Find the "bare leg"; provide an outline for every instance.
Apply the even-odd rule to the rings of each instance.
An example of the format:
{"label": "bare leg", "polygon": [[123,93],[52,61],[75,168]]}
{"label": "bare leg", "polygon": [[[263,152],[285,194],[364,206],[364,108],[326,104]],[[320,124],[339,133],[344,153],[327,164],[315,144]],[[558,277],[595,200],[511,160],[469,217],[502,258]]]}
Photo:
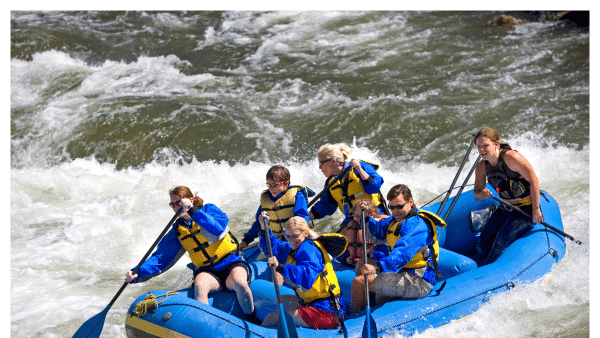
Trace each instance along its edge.
{"label": "bare leg", "polygon": [[237,297],[238,301],[241,306],[244,313],[249,314],[254,311],[253,297],[249,286],[247,280],[248,277],[246,269],[240,266],[236,266],[238,267],[233,268],[226,280],[225,284],[227,288],[236,292]]}
{"label": "bare leg", "polygon": [[[355,271],[355,275],[357,276],[361,276],[362,277],[364,281],[364,277],[361,274],[361,268],[364,264],[364,260],[365,259],[361,258],[356,262]],[[374,265],[378,262],[377,261],[369,257],[367,261],[368,261],[368,264]]]}
{"label": "bare leg", "polygon": [[218,291],[221,289],[220,285],[218,281],[214,276],[206,272],[202,272],[195,276],[195,292],[196,300],[204,303],[208,305],[209,304],[208,300],[208,296],[210,292],[214,291]]}
{"label": "bare leg", "polygon": [[[299,315],[297,310],[300,306],[298,298],[294,295],[281,295],[281,301],[283,305],[286,312],[290,313],[293,319],[296,326],[309,327]],[[277,326],[279,321],[279,310],[274,312],[270,313],[266,316],[261,325],[266,327],[273,326]]]}
{"label": "bare leg", "polygon": [[284,279],[282,275],[280,274],[282,273],[276,272],[276,276],[278,285],[283,285],[284,281]]}
{"label": "bare leg", "polygon": [[[350,313],[355,313],[364,310],[366,307],[365,280],[364,275],[354,277],[351,287],[351,306]],[[374,292],[374,283],[375,275],[368,275],[369,279],[369,290]]]}

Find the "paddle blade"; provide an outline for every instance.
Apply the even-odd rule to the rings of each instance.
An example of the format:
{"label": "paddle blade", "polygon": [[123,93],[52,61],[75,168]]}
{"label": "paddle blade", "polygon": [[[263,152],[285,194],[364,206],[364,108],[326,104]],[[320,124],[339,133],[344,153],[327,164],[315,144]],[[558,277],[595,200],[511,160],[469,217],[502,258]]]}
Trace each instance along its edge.
{"label": "paddle blade", "polygon": [[363,338],[373,338],[377,337],[377,328],[374,320],[371,315],[370,311],[370,307],[367,306],[366,311],[365,323],[363,328],[362,335]]}
{"label": "paddle blade", "polygon": [[289,313],[284,309],[283,304],[279,303],[279,317],[277,337],[280,338],[298,338],[296,327],[293,319]]}
{"label": "paddle blade", "polygon": [[83,338],[96,337],[100,337],[106,317],[107,313],[111,306],[107,306],[104,310],[88,320],[82,325],[72,337],[73,338]]}

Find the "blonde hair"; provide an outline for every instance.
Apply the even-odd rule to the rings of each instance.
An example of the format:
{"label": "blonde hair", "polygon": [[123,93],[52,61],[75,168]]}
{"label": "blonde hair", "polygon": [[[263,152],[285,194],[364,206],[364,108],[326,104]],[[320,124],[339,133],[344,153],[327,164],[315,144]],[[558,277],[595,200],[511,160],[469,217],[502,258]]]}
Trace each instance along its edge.
{"label": "blonde hair", "polygon": [[352,152],[352,148],[345,143],[339,143],[335,144],[326,144],[320,147],[316,155],[328,159],[335,159],[338,163],[342,163],[347,160]]}
{"label": "blonde hair", "polygon": [[318,235],[314,230],[309,227],[307,222],[306,222],[305,218],[298,216],[293,216],[287,221],[286,226],[284,232],[288,230],[289,229],[296,229],[302,232],[308,231],[308,238],[315,239],[319,236]]}

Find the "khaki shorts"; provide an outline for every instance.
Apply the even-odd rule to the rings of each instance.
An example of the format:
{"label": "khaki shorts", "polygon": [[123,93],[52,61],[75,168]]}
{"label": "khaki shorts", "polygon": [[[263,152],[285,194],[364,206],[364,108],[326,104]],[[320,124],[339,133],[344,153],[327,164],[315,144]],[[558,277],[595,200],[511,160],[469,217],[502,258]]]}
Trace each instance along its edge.
{"label": "khaki shorts", "polygon": [[[410,273],[407,271],[402,271],[400,272],[383,272],[377,275],[374,281],[374,287],[376,295],[376,302],[380,304],[393,299],[418,299],[426,296],[432,291],[433,286],[427,282],[420,276]],[[420,270],[416,270],[417,274],[419,274]]]}

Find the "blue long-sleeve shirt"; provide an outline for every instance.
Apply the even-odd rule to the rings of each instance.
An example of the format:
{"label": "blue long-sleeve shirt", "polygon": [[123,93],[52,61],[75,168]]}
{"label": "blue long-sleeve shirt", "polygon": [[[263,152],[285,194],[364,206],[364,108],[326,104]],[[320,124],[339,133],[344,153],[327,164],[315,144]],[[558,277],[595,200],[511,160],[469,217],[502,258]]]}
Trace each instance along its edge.
{"label": "blue long-sleeve shirt", "polygon": [[[305,218],[308,224],[310,221],[307,206],[307,200],[304,194],[300,191],[298,191],[295,196],[294,216],[299,216]],[[255,215],[255,220],[252,225],[250,229],[244,234],[244,238],[241,240],[248,244],[258,237],[260,229],[259,217],[263,211],[262,206],[259,205],[258,209]],[[282,192],[274,197],[271,194],[267,189],[268,196],[272,199],[270,200],[276,201],[284,195],[287,191]]]}
{"label": "blue long-sleeve shirt", "polygon": [[[367,194],[375,194],[379,192],[384,181],[381,175],[378,174],[374,166],[366,162],[360,161],[361,168],[370,176],[366,181],[362,179],[356,169],[352,169],[359,178],[362,184],[364,189]],[[331,195],[329,191],[327,193],[322,195],[314,205],[311,210],[315,219],[319,219],[328,216],[333,215],[338,208],[338,203]],[[351,218],[346,214],[343,223],[351,221]],[[342,170],[350,166],[350,162],[345,162]],[[380,210],[381,214],[385,214],[384,210]],[[327,187],[327,180],[324,186]]]}
{"label": "blue long-sleeve shirt", "polygon": [[[281,266],[276,270],[281,273],[284,278],[305,289],[311,289],[318,276],[325,268],[325,263],[321,252],[311,239],[307,238],[300,246],[297,250],[294,256],[295,260],[295,264],[285,264],[282,269]],[[269,230],[269,234],[272,246],[273,254],[277,259],[280,264],[284,264],[292,248],[289,242],[281,241]],[[328,300],[324,299],[313,303],[310,305],[316,308],[335,313],[335,311]],[[267,245],[266,239],[264,238],[262,230],[259,244],[262,251],[268,256],[269,251]],[[340,311],[340,315],[345,315],[343,299],[340,296],[339,300],[343,308]]]}
{"label": "blue long-sleeve shirt", "polygon": [[[427,246],[433,242],[433,236],[430,232],[428,226],[422,218],[415,215],[404,220],[401,225],[400,237],[395,244],[390,254],[377,260],[383,272],[399,272],[423,247]],[[378,239],[385,239],[390,225],[395,219],[393,215],[388,218],[378,221],[369,216],[368,223],[369,229],[372,235]],[[426,268],[432,271],[426,271],[426,280],[432,284],[435,284],[435,279],[430,280],[433,272],[429,266]],[[415,207],[415,213],[420,212]]]}
{"label": "blue long-sleeve shirt", "polygon": [[[157,246],[155,251],[140,267],[138,273],[138,277],[134,282],[142,282],[163,273],[172,267],[181,257],[186,252],[180,241],[175,233],[175,227],[179,224],[190,226],[192,222],[187,222],[182,218],[178,218],[174,226],[170,229]],[[225,236],[229,232],[228,222],[229,220],[226,214],[213,204],[205,204],[202,208],[198,209],[192,216],[192,220],[200,226],[202,235],[211,241],[215,241]],[[243,261],[242,257],[236,253],[234,253],[212,266],[205,268],[208,269],[218,271],[227,267],[231,264],[237,261]]]}

